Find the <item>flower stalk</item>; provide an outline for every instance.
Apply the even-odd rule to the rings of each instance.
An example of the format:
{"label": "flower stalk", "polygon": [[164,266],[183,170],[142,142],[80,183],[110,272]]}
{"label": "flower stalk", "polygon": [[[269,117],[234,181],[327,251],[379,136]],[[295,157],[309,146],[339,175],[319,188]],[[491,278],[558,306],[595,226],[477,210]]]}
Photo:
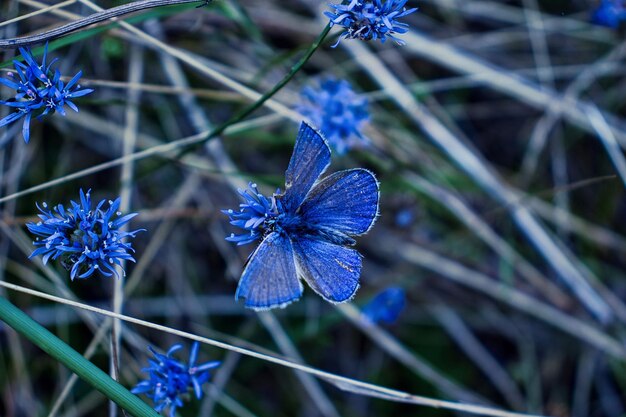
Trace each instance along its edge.
{"label": "flower stalk", "polygon": [[307,50],[304,55],[290,70],[285,76],[258,100],[243,109],[231,118],[211,132],[205,139],[205,142],[221,134],[230,126],[241,121],[262,106],[265,102],[271,98],[287,84],[302,68],[308,61],[315,52],[322,44],[331,29],[331,25],[329,23]]}

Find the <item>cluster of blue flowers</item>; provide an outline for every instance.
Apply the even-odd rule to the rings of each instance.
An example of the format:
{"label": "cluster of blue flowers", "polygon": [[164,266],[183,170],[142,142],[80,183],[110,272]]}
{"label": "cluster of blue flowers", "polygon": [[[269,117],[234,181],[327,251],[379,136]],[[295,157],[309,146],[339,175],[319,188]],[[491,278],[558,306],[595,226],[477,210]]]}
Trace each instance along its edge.
{"label": "cluster of blue flowers", "polygon": [[239,189],[238,192],[244,200],[240,205],[240,212],[230,209],[221,212],[229,216],[231,224],[242,229],[246,230],[247,233],[236,235],[233,232],[226,240],[237,243],[237,245],[244,245],[253,242],[262,237],[264,231],[274,219],[278,216],[279,212],[276,195],[281,193],[279,189],[271,198],[266,197],[258,191],[257,184],[250,182],[248,190],[243,190]]}
{"label": "cluster of blue flowers", "polygon": [[367,99],[356,94],[348,81],[329,78],[320,80],[316,86],[307,86],[302,89],[301,94],[302,100],[297,110],[306,117],[323,133],[330,144],[339,154],[344,154],[350,149],[366,145],[369,141],[361,132],[363,126],[369,119],[368,104]]}
{"label": "cluster of blue flowers", "polygon": [[22,131],[25,142],[29,142],[30,136],[30,123],[33,116],[40,118],[56,111],[65,116],[65,104],[75,111],[79,110],[71,100],[86,95],[94,91],[90,89],[82,89],[78,83],[82,75],[81,70],[66,84],[62,79],[61,74],[58,69],[53,71],[51,66],[56,62],[56,58],[46,65],[48,44],[46,44],[41,65],[36,62],[30,50],[19,48],[25,63],[14,61],[15,72],[10,72],[8,78],[0,78],[0,83],[16,91],[14,98],[0,103],[14,109],[14,112],[0,120],[0,128],[24,118]]}
{"label": "cluster of blue flowers", "polygon": [[80,189],[80,204],[71,200],[71,207],[67,208],[60,204],[50,210],[47,204],[38,205],[40,222],[26,224],[28,230],[36,236],[34,244],[36,248],[31,257],[42,255],[44,264],[51,260],[62,259],[63,266],[70,270],[70,279],[90,277],[96,271],[105,276],[119,275],[115,265],[121,265],[122,260],[135,261],[130,252],[134,252],[131,243],[126,241],[144,229],[127,232],[119,229],[138,214],[134,213],[123,216],[118,211],[121,200],[109,201],[103,200],[93,209],[89,190],[86,194]]}
{"label": "cluster of blue flowers", "polygon": [[148,379],[137,384],[131,392],[135,394],[144,394],[153,400],[155,411],[160,412],[169,407],[169,417],[175,417],[177,408],[183,406],[183,400],[190,391],[194,392],[197,399],[202,399],[202,385],[210,380],[211,375],[209,371],[221,365],[221,361],[212,361],[196,365],[199,347],[198,343],[194,342],[191,349],[188,363],[177,360],[171,356],[183,347],[180,343],[171,347],[165,355],[158,353],[151,346],[149,349],[155,358],[149,360],[150,366],[141,370],[149,375]]}
{"label": "cluster of blue flowers", "polygon": [[626,0],[602,0],[600,4],[593,14],[592,19],[595,23],[612,28],[618,28],[622,22],[626,20]]}
{"label": "cluster of blue flowers", "polygon": [[405,45],[404,41],[394,35],[407,33],[409,25],[401,22],[397,20],[414,12],[418,8],[406,9],[407,0],[351,0],[349,4],[331,4],[332,12],[325,12],[326,16],[330,18],[331,25],[339,25],[345,28],[335,46],[337,46],[342,39],[379,40],[383,43],[389,38],[393,40],[400,45]]}

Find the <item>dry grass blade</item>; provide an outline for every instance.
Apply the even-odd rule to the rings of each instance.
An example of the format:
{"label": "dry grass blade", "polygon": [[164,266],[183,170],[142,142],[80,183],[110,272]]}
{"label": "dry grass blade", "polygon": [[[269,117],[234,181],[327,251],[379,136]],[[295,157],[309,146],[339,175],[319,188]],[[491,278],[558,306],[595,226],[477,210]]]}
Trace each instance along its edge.
{"label": "dry grass blade", "polygon": [[470,405],[432,399],[387,388],[348,378],[261,353],[204,337],[170,328],[124,315],[114,313],[107,310],[68,300],[16,285],[0,281],[0,286],[16,291],[88,311],[134,324],[175,335],[252,357],[300,371],[305,372],[333,383],[342,389],[368,396],[412,404],[458,411],[480,415],[499,417],[540,417],[528,414],[514,413],[487,407]]}

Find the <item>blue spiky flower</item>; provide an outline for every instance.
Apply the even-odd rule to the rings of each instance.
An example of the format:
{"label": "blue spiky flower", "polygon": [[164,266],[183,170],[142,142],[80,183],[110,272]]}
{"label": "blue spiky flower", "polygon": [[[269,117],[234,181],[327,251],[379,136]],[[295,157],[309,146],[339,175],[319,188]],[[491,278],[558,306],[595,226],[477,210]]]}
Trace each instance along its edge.
{"label": "blue spiky flower", "polygon": [[199,344],[194,341],[190,353],[189,360],[187,364],[172,357],[174,353],[182,348],[182,344],[177,344],[171,347],[165,355],[158,353],[151,346],[149,349],[155,358],[149,360],[150,366],[141,370],[149,375],[148,379],[137,384],[130,392],[137,394],[144,394],[153,400],[155,411],[160,412],[169,407],[169,417],[175,417],[177,408],[183,406],[183,400],[190,391],[194,392],[197,399],[202,399],[202,385],[208,381],[211,375],[209,370],[217,367],[222,363],[218,361],[212,361],[201,364],[196,364],[198,354]]}
{"label": "blue spiky flower", "polygon": [[383,322],[389,324],[394,323],[398,318],[406,303],[406,295],[404,290],[399,287],[389,287],[379,293],[367,304],[363,307],[362,312],[363,318],[374,323]]}
{"label": "blue spiky flower", "polygon": [[138,214],[134,213],[123,216],[119,211],[120,199],[99,202],[96,207],[92,209],[90,189],[86,194],[80,189],[80,204],[71,200],[71,207],[65,208],[61,203],[51,210],[46,203],[38,205],[40,222],[27,224],[27,229],[37,237],[33,243],[36,248],[29,258],[42,255],[44,264],[51,260],[61,259],[62,265],[69,270],[71,279],[89,277],[96,271],[105,276],[120,275],[114,266],[121,265],[123,260],[135,261],[131,254],[134,250],[128,239],[133,237],[144,228],[129,232],[119,229]]}
{"label": "blue spiky flower", "polygon": [[19,48],[25,63],[14,61],[15,72],[9,72],[8,78],[0,78],[0,83],[16,91],[14,97],[6,101],[0,100],[0,104],[10,107],[15,111],[0,120],[0,128],[24,118],[22,132],[24,140],[28,143],[30,138],[30,123],[33,116],[39,118],[55,112],[65,115],[65,105],[77,112],[78,108],[71,100],[92,93],[93,89],[82,89],[78,83],[82,75],[81,70],[66,84],[61,79],[61,74],[58,69],[53,71],[52,66],[56,61],[56,59],[47,64],[47,44],[46,44],[41,65],[37,63],[29,49]]}
{"label": "blue spiky flower", "polygon": [[626,20],[626,2],[623,0],[602,0],[600,4],[593,13],[592,19],[595,23],[612,28],[618,28],[622,21]]}
{"label": "blue spiky flower", "polygon": [[406,9],[407,0],[351,0],[349,4],[332,4],[328,5],[335,11],[324,13],[330,20],[330,24],[343,26],[345,30],[340,36],[338,41],[333,47],[337,46],[342,39],[379,40],[383,43],[389,38],[394,40],[398,45],[405,45],[404,41],[394,35],[406,33],[409,27],[406,23],[399,22],[399,19],[415,12],[418,8]]}
{"label": "blue spiky flower", "polygon": [[244,245],[253,242],[262,237],[264,232],[280,213],[279,206],[277,202],[276,195],[280,194],[279,190],[271,197],[269,198],[260,193],[256,184],[250,182],[247,190],[243,190],[239,189],[238,192],[244,200],[240,205],[240,211],[229,209],[221,212],[229,216],[231,224],[245,230],[247,232],[238,235],[232,234],[225,240],[238,243],[236,245]]}
{"label": "blue spiky flower", "polygon": [[316,86],[307,86],[302,89],[301,94],[302,99],[297,109],[300,113],[309,119],[313,125],[319,129],[337,153],[344,154],[350,149],[366,145],[369,141],[361,132],[364,125],[369,119],[368,104],[367,99],[357,94],[352,88],[348,81],[329,78],[319,80]]}

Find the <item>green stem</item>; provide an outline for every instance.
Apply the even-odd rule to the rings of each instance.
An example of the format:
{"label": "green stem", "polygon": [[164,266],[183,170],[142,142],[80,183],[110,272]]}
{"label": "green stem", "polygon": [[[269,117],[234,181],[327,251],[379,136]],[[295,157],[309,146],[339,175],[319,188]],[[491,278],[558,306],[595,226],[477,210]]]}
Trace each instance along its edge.
{"label": "green stem", "polygon": [[208,135],[207,140],[220,134],[229,126],[239,122],[259,108],[268,100],[272,97],[288,83],[307,62],[322,43],[330,31],[331,27],[327,25],[303,56],[291,69],[271,90],[267,92],[257,101],[245,108],[223,124],[219,126]]}
{"label": "green stem", "polygon": [[161,417],[153,409],[81,355],[57,337],[36,322],[6,299],[0,296],[0,319],[63,364],[80,377],[132,415],[136,417]]}
{"label": "green stem", "polygon": [[174,159],[178,159],[185,155],[201,144],[223,133],[226,128],[241,121],[249,115],[261,107],[265,102],[271,98],[287,84],[300,70],[307,62],[315,52],[321,45],[331,29],[330,23],[328,24],[313,43],[307,50],[304,55],[276,85],[270,90],[264,94],[255,102],[246,107],[229,119],[210,132],[204,140],[180,152]]}

